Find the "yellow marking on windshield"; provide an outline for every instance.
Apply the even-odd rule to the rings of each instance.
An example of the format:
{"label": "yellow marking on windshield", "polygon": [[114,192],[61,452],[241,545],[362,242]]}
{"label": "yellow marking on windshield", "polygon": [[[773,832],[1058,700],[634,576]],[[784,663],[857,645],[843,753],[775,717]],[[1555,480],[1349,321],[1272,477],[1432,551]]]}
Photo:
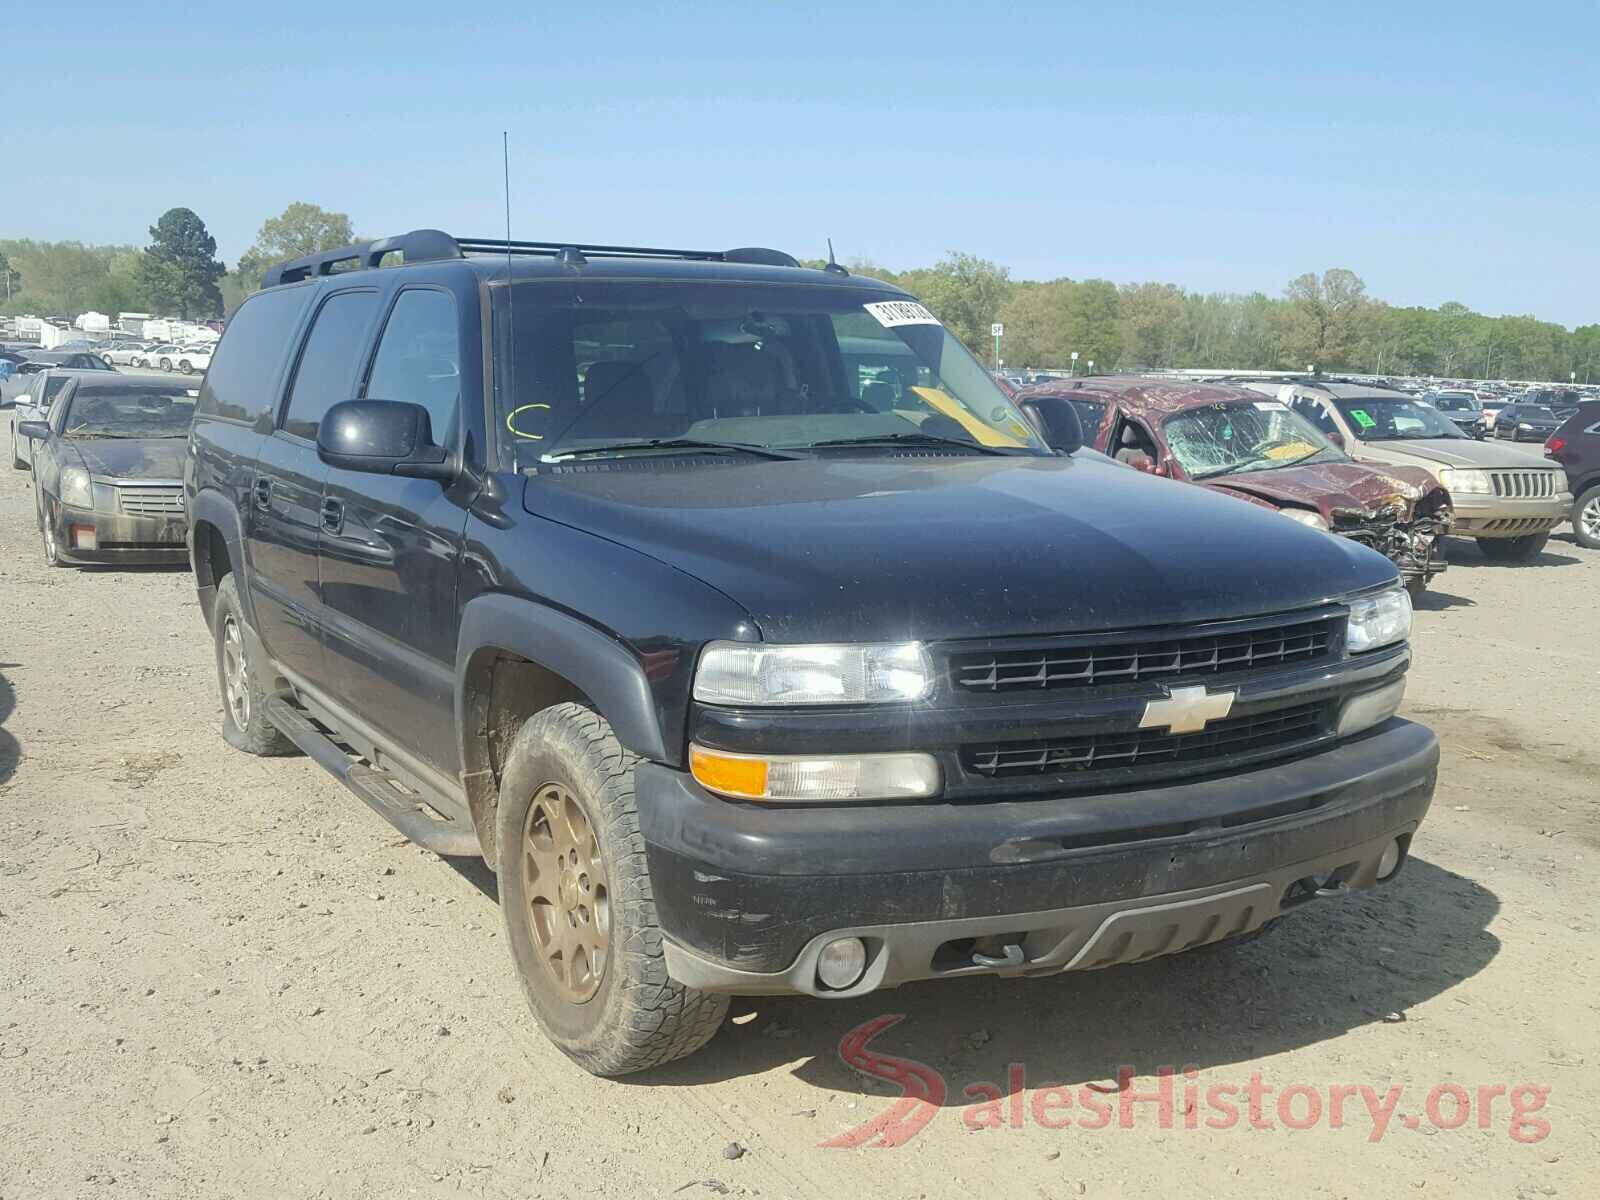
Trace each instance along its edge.
{"label": "yellow marking on windshield", "polygon": [[1318,448],[1308,443],[1302,441],[1283,444],[1272,447],[1264,452],[1265,457],[1274,461],[1282,461],[1301,458],[1318,452]]}
{"label": "yellow marking on windshield", "polygon": [[534,403],[520,406],[512,410],[507,416],[505,422],[509,432],[516,437],[531,440],[543,440],[543,435],[528,433],[517,429],[515,423],[517,415],[525,411],[537,409],[550,410],[551,406],[547,404]]}
{"label": "yellow marking on windshield", "polygon": [[981,420],[941,389],[914,385],[907,389],[938,412],[956,421],[981,444],[987,446],[1020,448],[1025,445],[1024,441],[994,428]]}

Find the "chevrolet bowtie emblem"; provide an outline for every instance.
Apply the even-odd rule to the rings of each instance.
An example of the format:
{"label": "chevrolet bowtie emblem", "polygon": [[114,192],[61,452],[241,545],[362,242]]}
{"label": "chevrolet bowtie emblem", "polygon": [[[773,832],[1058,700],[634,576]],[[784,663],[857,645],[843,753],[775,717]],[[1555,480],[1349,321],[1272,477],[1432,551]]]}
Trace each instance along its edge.
{"label": "chevrolet bowtie emblem", "polygon": [[1139,724],[1141,729],[1166,727],[1174,735],[1202,731],[1209,721],[1221,719],[1227,716],[1237,695],[1236,691],[1211,693],[1203,686],[1172,688],[1168,698],[1148,702]]}

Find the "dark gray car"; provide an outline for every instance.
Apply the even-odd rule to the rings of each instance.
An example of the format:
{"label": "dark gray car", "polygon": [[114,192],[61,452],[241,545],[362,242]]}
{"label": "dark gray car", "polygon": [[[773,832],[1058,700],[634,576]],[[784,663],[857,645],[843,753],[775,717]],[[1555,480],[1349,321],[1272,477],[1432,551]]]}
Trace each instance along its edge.
{"label": "dark gray car", "polygon": [[46,560],[52,565],[183,563],[187,557],[182,491],[182,461],[197,393],[190,381],[167,377],[76,377],[51,409],[48,419],[24,422],[17,431],[33,442],[34,499]]}
{"label": "dark gray car", "polygon": [[1572,512],[1575,535],[1579,543],[1591,549],[1600,549],[1600,401],[1585,401],[1546,442],[1546,456],[1564,467],[1571,492],[1576,497]]}

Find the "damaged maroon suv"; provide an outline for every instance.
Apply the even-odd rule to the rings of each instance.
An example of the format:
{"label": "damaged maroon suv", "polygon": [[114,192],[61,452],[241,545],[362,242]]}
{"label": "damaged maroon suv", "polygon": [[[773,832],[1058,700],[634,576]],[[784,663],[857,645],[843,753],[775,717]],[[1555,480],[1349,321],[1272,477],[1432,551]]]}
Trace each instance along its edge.
{"label": "damaged maroon suv", "polygon": [[1079,380],[1071,385],[1043,385],[1024,391],[1018,402],[1049,393],[1071,399],[1095,448],[1145,472],[1197,484],[1276,511],[1303,524],[1354,539],[1389,557],[1414,595],[1446,567],[1439,543],[1452,526],[1450,494],[1423,469],[1398,466],[1379,468],[1354,461],[1315,427],[1281,403],[1237,387],[1185,380],[1149,377],[1105,377]]}

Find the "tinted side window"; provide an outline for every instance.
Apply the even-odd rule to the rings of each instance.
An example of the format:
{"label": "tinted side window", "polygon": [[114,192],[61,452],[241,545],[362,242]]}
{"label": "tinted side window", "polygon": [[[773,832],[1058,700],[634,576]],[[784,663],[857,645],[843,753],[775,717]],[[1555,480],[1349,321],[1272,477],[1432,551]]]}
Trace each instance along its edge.
{"label": "tinted side window", "polygon": [[415,403],[428,410],[434,442],[445,445],[451,441],[460,389],[459,343],[454,301],[447,292],[414,288],[401,293],[384,328],[364,395],[374,399]]}
{"label": "tinted side window", "polygon": [[245,301],[235,313],[205,375],[197,407],[197,414],[253,423],[266,417],[274,410],[277,398],[274,388],[296,328],[315,288],[306,287],[259,293]]}
{"label": "tinted side window", "polygon": [[286,432],[315,441],[321,418],[333,404],[353,398],[367,332],[377,309],[378,295],[375,291],[340,292],[328,298],[318,310],[297,367],[283,427]]}

